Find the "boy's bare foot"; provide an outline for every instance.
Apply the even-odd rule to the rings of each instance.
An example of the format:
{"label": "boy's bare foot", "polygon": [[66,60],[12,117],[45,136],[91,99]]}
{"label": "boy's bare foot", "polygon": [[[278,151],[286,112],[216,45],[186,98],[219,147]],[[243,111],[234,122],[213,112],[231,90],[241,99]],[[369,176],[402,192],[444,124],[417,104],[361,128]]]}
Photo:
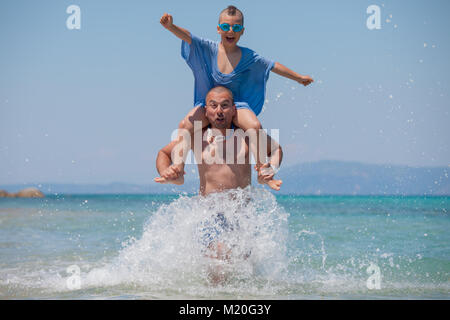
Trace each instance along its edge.
{"label": "boy's bare foot", "polygon": [[276,180],[272,179],[265,183],[272,189],[278,191],[280,190],[282,184],[282,180]]}
{"label": "boy's bare foot", "polygon": [[170,165],[170,166],[166,168],[162,173],[161,171],[161,176],[159,177],[154,178],[154,181],[158,183],[165,184],[170,184],[182,185],[184,182],[184,176],[186,173],[183,166],[182,165],[181,170],[178,166],[174,165]]}
{"label": "boy's bare foot", "polygon": [[176,179],[169,179],[161,177],[156,177],[155,176],[154,181],[161,184],[168,184],[183,185],[184,183],[184,178],[183,176]]}

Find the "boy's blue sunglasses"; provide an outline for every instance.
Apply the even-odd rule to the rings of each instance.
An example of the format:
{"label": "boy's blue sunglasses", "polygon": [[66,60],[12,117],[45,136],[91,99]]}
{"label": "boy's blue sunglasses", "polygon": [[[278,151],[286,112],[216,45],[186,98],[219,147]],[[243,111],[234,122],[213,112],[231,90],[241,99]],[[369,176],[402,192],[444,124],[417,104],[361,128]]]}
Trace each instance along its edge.
{"label": "boy's blue sunglasses", "polygon": [[221,23],[223,24],[219,24],[219,27],[225,32],[229,31],[230,30],[230,26],[234,33],[235,32],[240,32],[243,28],[243,26],[239,24],[234,24],[232,27],[230,24],[226,23]]}

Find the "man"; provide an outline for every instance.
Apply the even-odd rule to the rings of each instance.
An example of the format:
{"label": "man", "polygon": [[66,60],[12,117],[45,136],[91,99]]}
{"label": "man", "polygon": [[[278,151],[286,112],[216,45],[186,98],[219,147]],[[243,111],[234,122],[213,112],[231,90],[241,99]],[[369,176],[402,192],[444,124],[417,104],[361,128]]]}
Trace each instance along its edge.
{"label": "man", "polygon": [[[231,91],[224,87],[219,86],[210,90],[206,97],[206,116],[210,124],[210,128],[203,128],[200,139],[191,136],[187,130],[183,137],[190,140],[190,147],[193,151],[197,163],[200,180],[200,194],[204,196],[216,192],[239,188],[245,188],[251,184],[251,171],[249,151],[249,137],[241,131],[241,135],[237,129],[233,135],[229,135],[233,117],[236,112],[236,108]],[[228,261],[232,250],[220,238],[222,233],[230,231],[239,226],[230,223],[221,211],[214,215],[213,221],[206,222],[202,241],[209,251],[208,256],[212,258]],[[170,183],[180,185],[184,183],[184,169],[179,170],[179,165],[173,165],[174,158],[178,157],[177,141],[172,141],[159,151],[156,162],[157,169],[160,175],[154,181],[160,183]],[[263,135],[267,138],[267,155],[270,160],[258,169],[258,183],[265,184],[275,190],[279,190],[283,181],[273,179],[274,173],[273,168],[278,168],[282,159],[282,151],[280,146],[267,135]],[[211,280],[215,285],[222,282],[227,278],[219,265],[208,272]],[[178,162],[184,164],[183,160]],[[248,257],[249,253],[244,257]]]}
{"label": "man", "polygon": [[[209,139],[202,139],[196,142],[194,137],[190,136],[190,146],[197,162],[200,180],[200,194],[205,195],[230,189],[244,188],[251,184],[251,173],[248,136],[244,134],[233,134],[231,138],[225,138],[230,130],[236,110],[231,91],[225,87],[219,86],[210,90],[206,97],[206,116],[212,128],[202,128],[202,137],[209,133]],[[172,141],[159,151],[156,162],[156,166],[160,176],[153,181],[160,183],[170,183],[180,185],[184,183],[184,176],[185,172],[173,164],[174,151],[177,141]],[[281,163],[282,157],[281,147],[270,136],[266,135],[267,139],[267,156],[270,160],[258,169],[258,183],[266,184],[271,188],[278,191],[283,181],[273,179],[275,172]],[[199,142],[202,148],[198,147]],[[232,159],[230,162],[230,154]]]}

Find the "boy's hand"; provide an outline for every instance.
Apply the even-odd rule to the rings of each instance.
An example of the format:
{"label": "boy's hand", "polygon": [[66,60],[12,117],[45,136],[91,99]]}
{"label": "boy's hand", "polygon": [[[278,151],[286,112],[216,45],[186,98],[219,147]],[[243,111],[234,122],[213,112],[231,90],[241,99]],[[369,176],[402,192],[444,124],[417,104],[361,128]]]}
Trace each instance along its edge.
{"label": "boy's hand", "polygon": [[173,17],[169,14],[168,13],[164,13],[160,20],[161,25],[167,29],[171,28],[173,25]]}
{"label": "boy's hand", "polygon": [[296,81],[305,86],[306,86],[310,84],[315,81],[309,76],[300,76],[300,78]]}

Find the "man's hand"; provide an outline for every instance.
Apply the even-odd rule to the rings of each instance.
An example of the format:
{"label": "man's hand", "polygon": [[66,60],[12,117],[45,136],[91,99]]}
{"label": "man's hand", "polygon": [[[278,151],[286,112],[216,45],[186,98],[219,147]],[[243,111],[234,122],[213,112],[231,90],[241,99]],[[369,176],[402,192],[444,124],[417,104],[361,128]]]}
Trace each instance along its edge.
{"label": "man's hand", "polygon": [[309,76],[300,76],[298,80],[296,81],[299,83],[304,85],[305,86],[309,85],[310,84],[315,81]]}
{"label": "man's hand", "polygon": [[272,189],[278,191],[280,190],[282,184],[282,180],[277,180],[273,179],[275,173],[269,163],[267,163],[260,166],[255,166],[255,168],[258,173],[258,177],[257,179],[259,184],[266,184]]}
{"label": "man's hand", "polygon": [[153,180],[158,183],[167,184],[171,184],[182,185],[184,182],[184,176],[185,172],[176,166],[175,165],[171,165],[162,172],[161,173],[161,177],[157,177]]}
{"label": "man's hand", "polygon": [[161,25],[167,29],[170,29],[173,25],[173,18],[170,14],[166,13],[164,13],[160,20]]}
{"label": "man's hand", "polygon": [[255,169],[258,173],[258,182],[262,184],[266,183],[274,177],[275,173],[271,167],[269,163],[266,163],[262,165],[258,167],[259,166],[255,166]]}

